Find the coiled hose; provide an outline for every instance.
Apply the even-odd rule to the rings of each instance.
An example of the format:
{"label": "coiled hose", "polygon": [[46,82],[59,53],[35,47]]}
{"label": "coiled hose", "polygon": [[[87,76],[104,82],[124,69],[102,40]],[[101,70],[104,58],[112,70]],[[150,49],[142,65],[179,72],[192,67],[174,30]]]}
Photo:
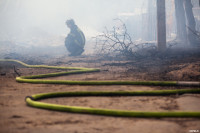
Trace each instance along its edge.
{"label": "coiled hose", "polygon": [[188,82],[166,81],[82,81],[60,80],[53,80],[37,79],[39,78],[43,78],[64,75],[75,74],[93,72],[99,72],[101,69],[91,68],[65,67],[52,66],[42,65],[29,65],[17,60],[7,59],[0,59],[0,61],[16,62],[26,67],[37,68],[61,69],[66,70],[72,70],[72,71],[53,73],[44,74],[18,77],[16,79],[17,82],[26,83],[52,84],[58,84],[81,85],[142,85],[165,86],[194,86],[198,88],[192,89],[187,89],[165,90],[141,91],[89,91],[67,92],[43,93],[25,97],[27,105],[38,108],[60,111],[76,113],[81,113],[112,116],[131,117],[152,117],[156,118],[165,117],[191,117],[200,118],[200,112],[192,112],[194,111],[186,112],[175,111],[159,112],[153,112],[131,111],[120,110],[106,109],[102,109],[85,107],[71,106],[62,105],[46,103],[37,101],[45,98],[64,97],[70,97],[77,96],[81,97],[90,96],[162,96],[178,94],[193,93],[200,93],[200,82]]}

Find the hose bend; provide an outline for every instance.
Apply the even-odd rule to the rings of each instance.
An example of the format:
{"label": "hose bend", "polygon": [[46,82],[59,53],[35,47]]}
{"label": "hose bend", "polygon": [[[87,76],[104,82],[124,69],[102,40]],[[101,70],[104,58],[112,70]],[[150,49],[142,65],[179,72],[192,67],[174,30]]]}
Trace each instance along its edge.
{"label": "hose bend", "polygon": [[130,117],[154,117],[158,118],[163,117],[193,117],[200,118],[200,112],[182,112],[178,111],[158,112],[153,112],[133,111],[104,109],[84,107],[72,106],[54,104],[46,103],[38,101],[46,98],[63,97],[72,97],[77,96],[81,97],[86,96],[162,96],[179,94],[192,93],[200,93],[200,82],[173,81],[89,81],[55,80],[50,80],[40,79],[42,78],[59,76],[63,75],[76,74],[92,72],[99,72],[101,69],[91,68],[69,67],[50,66],[44,65],[29,65],[20,61],[16,60],[8,59],[0,59],[0,61],[16,62],[26,67],[37,68],[59,69],[66,70],[70,70],[72,71],[53,73],[43,74],[17,77],[15,81],[22,83],[50,84],[58,84],[81,85],[135,85],[168,86],[192,86],[198,88],[192,89],[187,89],[165,90],[141,91],[89,91],[83,92],[85,91],[75,92],[65,92],[43,93],[25,97],[27,105],[38,108],[46,109],[51,110],[62,111],[76,113],[83,113],[101,115],[113,116]]}

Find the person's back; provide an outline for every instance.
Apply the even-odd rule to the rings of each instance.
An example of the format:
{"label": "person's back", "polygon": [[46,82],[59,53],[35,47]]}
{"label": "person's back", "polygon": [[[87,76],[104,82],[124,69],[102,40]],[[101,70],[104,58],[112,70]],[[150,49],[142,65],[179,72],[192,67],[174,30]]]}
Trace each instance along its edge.
{"label": "person's back", "polygon": [[66,38],[65,41],[65,45],[67,49],[70,53],[71,56],[75,56],[80,55],[84,52],[85,41],[85,37],[83,33],[77,26],[76,24],[75,26],[74,20],[70,19],[72,20],[67,20],[66,23],[69,28],[70,28],[70,32]]}

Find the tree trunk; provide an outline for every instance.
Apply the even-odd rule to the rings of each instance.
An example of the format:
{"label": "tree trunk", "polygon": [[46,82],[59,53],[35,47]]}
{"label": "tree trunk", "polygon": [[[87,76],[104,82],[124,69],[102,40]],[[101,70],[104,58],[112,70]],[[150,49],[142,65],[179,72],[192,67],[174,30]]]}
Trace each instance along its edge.
{"label": "tree trunk", "polygon": [[161,51],[165,50],[166,48],[166,22],[165,7],[165,0],[157,0],[157,42],[158,50]]}
{"label": "tree trunk", "polygon": [[190,44],[194,44],[196,41],[196,37],[192,32],[192,31],[196,31],[196,24],[192,9],[193,6],[192,5],[191,0],[184,0],[185,14],[186,14],[187,22],[187,26],[192,30],[187,29],[188,40]]}
{"label": "tree trunk", "polygon": [[177,39],[180,41],[185,44],[187,41],[187,36],[186,27],[186,23],[185,12],[183,6],[183,0],[175,0],[175,9],[176,17],[177,33]]}

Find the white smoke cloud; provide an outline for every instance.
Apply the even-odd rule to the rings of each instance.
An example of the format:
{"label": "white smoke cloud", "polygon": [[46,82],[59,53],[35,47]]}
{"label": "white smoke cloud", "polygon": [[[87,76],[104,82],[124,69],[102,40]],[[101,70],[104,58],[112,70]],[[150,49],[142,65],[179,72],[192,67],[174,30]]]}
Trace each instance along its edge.
{"label": "white smoke cloud", "polygon": [[[140,9],[142,5],[142,0],[110,0],[106,1],[100,0],[1,0],[0,5],[0,29],[1,27],[0,36],[0,41],[8,40],[16,42],[23,42],[29,44],[35,44],[33,43],[27,43],[33,39],[39,39],[40,37],[44,38],[48,41],[48,36],[58,40],[58,45],[62,43],[64,40],[63,36],[68,34],[69,30],[65,25],[65,21],[70,18],[73,18],[77,24],[84,32],[87,38],[90,38],[94,33],[94,36],[100,32],[102,32],[103,28],[108,25],[115,18],[117,18],[120,13],[133,12],[135,11],[135,8]],[[47,45],[54,45],[49,43],[45,43]]]}

